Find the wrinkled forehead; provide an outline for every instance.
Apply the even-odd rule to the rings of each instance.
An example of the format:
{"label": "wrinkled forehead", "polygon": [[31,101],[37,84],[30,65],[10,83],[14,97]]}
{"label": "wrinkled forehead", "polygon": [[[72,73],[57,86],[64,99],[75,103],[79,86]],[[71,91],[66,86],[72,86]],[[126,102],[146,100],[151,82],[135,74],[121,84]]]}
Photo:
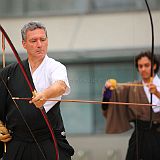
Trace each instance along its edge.
{"label": "wrinkled forehead", "polygon": [[27,30],[26,35],[26,39],[39,38],[47,38],[46,34],[44,29],[38,28],[34,30]]}

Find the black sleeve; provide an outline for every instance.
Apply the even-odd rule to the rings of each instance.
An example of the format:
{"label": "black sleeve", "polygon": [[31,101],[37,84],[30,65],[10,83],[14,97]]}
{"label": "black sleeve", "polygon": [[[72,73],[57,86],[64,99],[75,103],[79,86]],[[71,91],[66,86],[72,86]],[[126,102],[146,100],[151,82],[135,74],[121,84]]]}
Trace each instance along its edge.
{"label": "black sleeve", "polygon": [[[4,74],[3,69],[1,69],[0,72],[0,119],[4,124],[5,122],[5,114],[6,104],[7,90],[4,84],[4,83],[8,82],[6,81],[7,77],[7,74]],[[2,142],[0,142],[0,158],[2,158],[4,150],[4,143]]]}
{"label": "black sleeve", "polygon": [[0,158],[4,157],[3,156],[4,148],[4,143],[2,142],[0,142]]}
{"label": "black sleeve", "polygon": [[2,71],[1,69],[0,72],[0,120],[3,122],[5,122],[5,116],[6,102],[7,92],[8,94],[5,84],[7,84],[7,80],[5,79],[7,79],[7,75],[5,76]]}
{"label": "black sleeve", "polygon": [[[104,88],[103,97],[102,101],[105,102],[109,102],[112,95],[112,91],[110,89],[106,88]],[[107,110],[108,106],[108,104],[102,104],[102,110],[105,110],[103,111]]]}
{"label": "black sleeve", "polygon": [[[103,111],[107,110],[108,106],[108,104],[102,104],[101,108],[102,106],[102,110],[105,110]],[[104,102],[108,102],[109,100],[110,99],[105,99],[104,96],[102,101]]]}

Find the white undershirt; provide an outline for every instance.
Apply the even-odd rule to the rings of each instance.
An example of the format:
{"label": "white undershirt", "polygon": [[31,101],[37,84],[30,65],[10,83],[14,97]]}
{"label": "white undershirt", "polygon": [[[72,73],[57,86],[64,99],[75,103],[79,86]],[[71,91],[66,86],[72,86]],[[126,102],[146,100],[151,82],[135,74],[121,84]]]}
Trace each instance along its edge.
{"label": "white undershirt", "polygon": [[[154,112],[157,113],[155,112],[160,112],[160,99],[156,96],[153,94],[152,95],[152,104],[157,105],[158,106],[154,106],[152,107]],[[154,83],[157,87],[157,90],[160,91],[160,78],[156,75],[153,80],[153,85]],[[147,96],[149,102],[150,104],[151,96],[151,95],[147,86],[145,84],[144,86],[144,90]],[[141,83],[146,84],[144,82]]]}
{"label": "white undershirt", "polygon": [[[67,86],[67,88],[64,94],[62,95],[68,95],[70,92],[70,86],[68,81],[66,67],[64,65],[57,61],[51,58],[50,58],[46,55],[44,59],[37,69],[33,72],[32,76],[33,82],[35,86],[37,92],[41,92],[45,89],[47,88],[55,82],[59,80],[60,80],[64,81]],[[48,101],[47,101],[44,105],[45,111],[47,112],[58,102]],[[53,99],[60,100],[62,96],[61,96],[53,98]],[[30,72],[31,71],[31,67],[29,63]]]}

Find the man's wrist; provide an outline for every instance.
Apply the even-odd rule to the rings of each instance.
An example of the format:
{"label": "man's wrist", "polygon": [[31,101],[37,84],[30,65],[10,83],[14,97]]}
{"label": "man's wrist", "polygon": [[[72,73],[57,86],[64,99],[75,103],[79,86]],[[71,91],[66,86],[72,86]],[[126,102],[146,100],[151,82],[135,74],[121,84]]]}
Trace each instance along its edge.
{"label": "man's wrist", "polygon": [[0,127],[4,126],[3,122],[0,120]]}

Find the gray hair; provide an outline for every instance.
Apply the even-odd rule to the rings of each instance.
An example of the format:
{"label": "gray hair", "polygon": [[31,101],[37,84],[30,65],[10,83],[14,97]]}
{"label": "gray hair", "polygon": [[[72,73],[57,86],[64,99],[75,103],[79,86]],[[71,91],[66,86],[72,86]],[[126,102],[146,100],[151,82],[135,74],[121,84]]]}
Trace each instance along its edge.
{"label": "gray hair", "polygon": [[32,31],[38,28],[43,29],[45,32],[47,38],[47,31],[45,26],[40,22],[36,21],[31,21],[33,22],[30,22],[24,25],[22,29],[21,30],[22,40],[26,41],[26,34],[28,30]]}

